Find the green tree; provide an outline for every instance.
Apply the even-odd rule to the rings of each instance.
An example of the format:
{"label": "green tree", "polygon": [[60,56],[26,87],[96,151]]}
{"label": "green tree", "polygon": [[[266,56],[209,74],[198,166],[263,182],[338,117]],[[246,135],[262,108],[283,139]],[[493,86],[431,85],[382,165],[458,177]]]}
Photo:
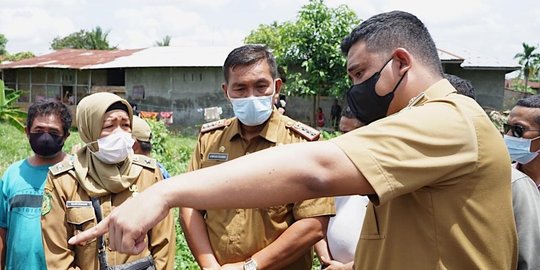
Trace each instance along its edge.
{"label": "green tree", "polygon": [[4,82],[0,79],[0,122],[6,122],[20,129],[24,129],[24,125],[23,120],[26,116],[26,113],[22,111],[17,107],[12,104],[17,101],[21,94],[21,91],[16,91],[5,87]]}
{"label": "green tree", "polygon": [[35,57],[35,55],[31,52],[30,51],[20,52],[14,54],[10,54],[6,49],[6,45],[8,41],[8,39],[2,34],[0,34],[0,62],[5,61],[18,61],[23,59]]}
{"label": "green tree", "polygon": [[20,52],[13,54],[7,54],[7,55],[4,60],[15,62],[15,61],[19,61],[24,59],[31,58],[35,57],[35,56],[32,52],[28,51],[23,51],[25,52]]}
{"label": "green tree", "polygon": [[535,52],[537,48],[536,46],[525,44],[527,43],[522,43],[523,48],[523,52],[517,53],[514,57],[514,59],[518,59],[519,63],[522,67],[522,73],[524,77],[525,81],[525,88],[529,87],[528,86],[529,76],[530,75],[533,64],[534,63],[538,63],[538,62],[540,58],[540,53]]}
{"label": "green tree", "polygon": [[87,45],[86,40],[87,33],[86,30],[80,30],[80,31],[72,33],[67,36],[63,37],[58,37],[60,36],[55,37],[51,43],[51,48],[55,50],[61,49],[65,48],[80,49],[86,48]]}
{"label": "green tree", "polygon": [[87,33],[87,34],[90,44],[91,49],[102,50],[110,50],[117,49],[117,47],[116,46],[112,47],[109,45],[108,36],[110,32],[110,30],[103,31],[101,27],[97,26],[91,31]]}
{"label": "green tree", "polygon": [[260,24],[256,30],[252,30],[249,35],[245,38],[244,42],[247,44],[263,44],[272,49],[276,55],[280,53],[276,50],[282,49],[282,33],[287,26],[286,24],[291,24],[288,22],[282,24],[278,24],[275,20],[274,22],[268,25]]}
{"label": "green tree", "polygon": [[7,54],[6,45],[8,41],[6,37],[2,34],[0,34],[0,56],[6,55]]}
{"label": "green tree", "polygon": [[163,47],[170,46],[171,38],[171,36],[167,35],[160,41],[156,41],[155,44],[155,46]]}
{"label": "green tree", "polygon": [[78,49],[99,50],[112,50],[117,49],[117,46],[112,46],[109,44],[108,37],[110,30],[105,31],[100,27],[98,26],[90,31],[84,30],[84,29],[77,32],[72,33],[67,36],[63,37],[55,37],[51,43],[51,48],[55,50],[66,48]]}
{"label": "green tree", "polygon": [[269,25],[261,25],[248,36],[244,41],[251,44],[256,43],[263,43],[272,48],[279,65],[285,67],[287,74],[287,94],[306,96],[328,95],[339,96],[350,86],[345,70],[346,60],[340,50],[340,44],[342,40],[360,21],[354,12],[347,5],[342,5],[336,8],[330,8],[325,5],[323,0],[310,0],[308,4],[302,7],[298,13],[296,21],[279,24],[275,22]]}

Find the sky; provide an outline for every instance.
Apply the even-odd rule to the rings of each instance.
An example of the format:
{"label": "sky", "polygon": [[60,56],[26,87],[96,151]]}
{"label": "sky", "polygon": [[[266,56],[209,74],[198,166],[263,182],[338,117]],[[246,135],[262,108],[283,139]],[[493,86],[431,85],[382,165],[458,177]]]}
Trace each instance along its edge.
{"label": "sky", "polygon": [[[109,44],[116,45],[121,49],[140,48],[150,47],[167,35],[172,37],[171,46],[230,46],[241,45],[244,38],[261,24],[267,24],[295,20],[298,12],[308,0],[44,0],[0,0],[0,32],[8,38],[7,49],[9,53],[24,51],[30,51],[37,55],[50,52],[50,43],[57,36],[65,36],[82,29],[89,30],[97,26],[109,31]],[[507,0],[458,0],[448,1],[426,0],[324,0],[328,6],[333,7],[345,4],[354,10],[360,19],[364,20],[378,13],[394,10],[403,10],[414,14],[423,21],[431,33],[438,48],[458,54],[463,51],[484,56],[494,57],[504,62],[514,63],[513,56],[522,50],[522,42],[537,46],[540,42],[540,1],[536,0],[511,1]]]}

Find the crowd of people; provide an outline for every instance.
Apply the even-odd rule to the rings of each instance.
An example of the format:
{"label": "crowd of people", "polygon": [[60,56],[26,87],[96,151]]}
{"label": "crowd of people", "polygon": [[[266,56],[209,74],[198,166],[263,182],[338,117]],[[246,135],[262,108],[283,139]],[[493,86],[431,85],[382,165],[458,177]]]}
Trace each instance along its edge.
{"label": "crowd of people", "polygon": [[313,248],[325,269],[540,269],[540,261],[535,253],[540,244],[540,94],[520,100],[511,111],[502,136],[476,101],[471,83],[443,73],[435,45],[425,25],[411,13],[394,11],[376,15],[361,23],[342,42],[341,48],[347,59],[347,72],[354,85],[346,93],[347,106],[342,109],[336,100],[331,111],[332,125],[344,134],[322,142],[318,130],[284,115],[285,101],[279,97],[282,84],[272,52],[262,45],[247,45],[234,49],[225,60],[223,94],[231,103],[235,117],[203,124],[186,174],[170,176],[162,165],[150,156],[152,133],[148,123],[134,115],[129,102],[113,94],[97,93],[85,97],[78,103],[75,119],[83,145],[71,156],[62,150],[73,120],[65,104],[54,101],[43,101],[30,105],[25,132],[34,155],[11,164],[0,180],[0,262],[3,269],[173,269],[176,240],[172,208],[180,207],[180,222],[191,251],[201,269],[312,269]]}

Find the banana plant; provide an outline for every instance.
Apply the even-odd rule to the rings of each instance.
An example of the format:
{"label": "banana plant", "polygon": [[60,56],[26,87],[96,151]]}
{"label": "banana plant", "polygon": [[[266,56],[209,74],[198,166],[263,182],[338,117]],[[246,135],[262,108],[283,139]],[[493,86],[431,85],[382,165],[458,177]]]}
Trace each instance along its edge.
{"label": "banana plant", "polygon": [[22,111],[17,107],[12,105],[17,101],[21,95],[21,91],[17,91],[5,87],[4,82],[0,79],[0,122],[5,122],[11,124],[19,129],[24,130],[25,127],[24,122],[25,117],[26,119],[27,113]]}

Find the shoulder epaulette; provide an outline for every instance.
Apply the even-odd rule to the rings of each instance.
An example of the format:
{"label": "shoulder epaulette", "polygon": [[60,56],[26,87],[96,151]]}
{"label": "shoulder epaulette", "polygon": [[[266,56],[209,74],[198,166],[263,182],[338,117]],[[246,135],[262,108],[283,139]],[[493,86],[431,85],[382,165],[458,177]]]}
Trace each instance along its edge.
{"label": "shoulder epaulette", "polygon": [[206,123],[201,126],[201,131],[199,132],[203,133],[218,129],[228,126],[232,122],[228,119],[223,119],[212,122]]}
{"label": "shoulder epaulette", "polygon": [[132,160],[133,163],[147,168],[154,169],[157,167],[157,162],[155,159],[142,155],[135,155]]}
{"label": "shoulder epaulette", "polygon": [[301,136],[305,139],[309,141],[314,141],[318,140],[320,136],[320,132],[312,127],[300,122],[290,122],[286,124],[286,126]]}
{"label": "shoulder epaulette", "polygon": [[65,160],[64,160],[54,165],[49,167],[49,171],[55,176],[68,171],[74,168],[73,157],[70,158]]}

